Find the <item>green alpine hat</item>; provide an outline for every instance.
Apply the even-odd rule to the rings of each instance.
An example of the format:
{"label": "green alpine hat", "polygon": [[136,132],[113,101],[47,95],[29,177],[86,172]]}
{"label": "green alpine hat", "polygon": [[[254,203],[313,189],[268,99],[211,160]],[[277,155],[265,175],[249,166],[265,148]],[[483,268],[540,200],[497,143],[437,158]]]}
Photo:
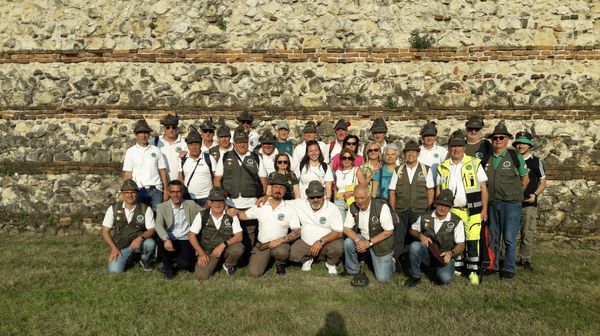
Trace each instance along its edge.
{"label": "green alpine hat", "polygon": [[160,123],[165,126],[168,125],[173,126],[177,126],[179,121],[178,117],[174,115],[170,114],[169,114],[159,121],[161,122]]}
{"label": "green alpine hat", "polygon": [[516,139],[513,143],[513,148],[517,143],[526,144],[530,146],[530,148],[534,146],[533,145],[532,139],[533,137],[531,133],[525,131],[521,131],[516,134]]}
{"label": "green alpine hat", "polygon": [[196,143],[202,143],[202,139],[201,136],[196,130],[192,129],[189,133],[187,138],[185,140],[187,144]]}
{"label": "green alpine hat", "polygon": [[208,200],[211,201],[225,201],[226,197],[225,196],[225,190],[221,187],[213,187],[210,191],[208,196]]}
{"label": "green alpine hat", "polygon": [[123,191],[136,191],[139,189],[135,181],[131,179],[128,179],[124,181],[120,190]]}
{"label": "green alpine hat", "polygon": [[375,119],[370,129],[370,132],[373,133],[386,133],[388,130],[385,121],[382,117],[377,117],[379,118]]}
{"label": "green alpine hat", "polygon": [[453,207],[454,200],[454,196],[451,190],[449,189],[445,189],[441,191],[441,192],[438,196],[435,202],[436,204],[443,205],[450,207]]}
{"label": "green alpine hat", "polygon": [[466,141],[465,134],[460,130],[455,130],[451,135],[448,144],[449,147],[460,146],[466,146]]}
{"label": "green alpine hat", "polygon": [[420,147],[417,141],[413,139],[411,139],[407,141],[403,149],[403,153],[409,151],[415,151],[420,152]]}
{"label": "green alpine hat", "polygon": [[139,119],[134,125],[134,132],[135,134],[140,133],[151,133],[152,131],[147,122],[145,119]]}

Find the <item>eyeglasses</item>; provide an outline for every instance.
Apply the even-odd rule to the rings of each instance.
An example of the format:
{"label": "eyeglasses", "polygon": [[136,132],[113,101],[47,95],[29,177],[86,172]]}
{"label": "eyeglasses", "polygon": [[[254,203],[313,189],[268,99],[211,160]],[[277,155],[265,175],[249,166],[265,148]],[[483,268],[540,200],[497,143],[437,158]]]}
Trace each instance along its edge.
{"label": "eyeglasses", "polygon": [[279,161],[278,159],[277,164],[289,164],[289,161]]}
{"label": "eyeglasses", "polygon": [[493,139],[491,140],[496,141],[502,141],[507,137],[503,136],[495,136],[491,138]]}
{"label": "eyeglasses", "polygon": [[166,124],[165,129],[170,130],[168,129],[172,129],[176,130],[177,128],[177,126],[167,125]]}
{"label": "eyeglasses", "polygon": [[472,128],[467,128],[467,131],[472,133],[476,133],[480,131],[482,129]]}
{"label": "eyeglasses", "polygon": [[249,121],[242,121],[239,123],[244,124],[252,125],[251,124],[253,123]]}
{"label": "eyeglasses", "polygon": [[346,145],[356,146],[357,144],[357,142],[347,142]]}
{"label": "eyeglasses", "polygon": [[207,133],[214,133],[214,130],[202,130],[202,132]]}
{"label": "eyeglasses", "polygon": [[344,160],[353,161],[354,159],[350,156],[342,156],[342,158],[340,159]]}
{"label": "eyeglasses", "polygon": [[314,196],[310,197],[307,197],[312,200],[319,199],[323,198],[323,196]]}
{"label": "eyeglasses", "polygon": [[375,153],[381,151],[378,149],[370,149],[369,148],[368,153]]}

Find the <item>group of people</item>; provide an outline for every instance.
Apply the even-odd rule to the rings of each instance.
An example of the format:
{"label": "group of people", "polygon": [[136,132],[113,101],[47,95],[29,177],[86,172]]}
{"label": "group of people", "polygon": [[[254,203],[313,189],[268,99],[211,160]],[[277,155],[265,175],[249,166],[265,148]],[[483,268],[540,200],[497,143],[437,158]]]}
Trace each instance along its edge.
{"label": "group of people", "polygon": [[[386,282],[396,273],[408,272],[405,287],[419,284],[424,264],[434,271],[437,283],[448,284],[458,274],[464,275],[472,285],[479,284],[482,277],[498,273],[501,280],[513,279],[517,264],[530,272],[538,196],[546,189],[543,163],[532,154],[533,136],[528,131],[517,132],[516,140],[501,121],[486,140],[483,136],[484,120],[478,116],[470,116],[465,125],[451,134],[446,147],[438,144],[436,123],[430,121],[421,128],[420,139],[406,139],[402,150],[396,143],[386,143],[387,126],[383,118],[375,119],[370,129],[371,138],[362,147],[359,137],[348,132],[349,122],[340,118],[334,125],[335,138],[329,144],[319,140],[316,123],[308,120],[303,129],[303,141],[295,145],[288,140],[289,126],[286,121],[277,122],[275,134],[268,128],[259,135],[253,128],[253,116],[244,111],[237,117],[238,125],[233,131],[223,122],[217,127],[209,120],[202,121],[198,131],[194,126],[184,140],[178,133],[179,118],[171,114],[162,119],[163,135],[150,139],[152,131],[143,118],[134,124],[136,143],[125,154],[121,200],[107,209],[101,232],[110,249],[107,268],[111,272],[120,272],[139,261],[144,270],[153,270],[156,254],[163,265],[158,269],[170,280],[180,271],[190,271],[199,280],[208,279],[219,266],[229,275],[234,274],[239,265],[247,265],[247,274],[259,278],[273,263],[276,274],[285,275],[287,265],[295,264],[309,272],[313,263],[323,259],[329,274],[351,276],[353,286],[366,286],[365,265],[370,265],[377,281]],[[522,235],[517,257],[517,234]]]}

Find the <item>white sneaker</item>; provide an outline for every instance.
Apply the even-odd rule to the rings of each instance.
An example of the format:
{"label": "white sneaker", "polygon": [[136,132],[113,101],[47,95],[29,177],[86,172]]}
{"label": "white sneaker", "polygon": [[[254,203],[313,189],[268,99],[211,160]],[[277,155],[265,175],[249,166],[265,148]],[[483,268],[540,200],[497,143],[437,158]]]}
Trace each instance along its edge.
{"label": "white sneaker", "polygon": [[311,270],[311,266],[313,262],[314,259],[312,258],[308,258],[302,265],[302,271],[309,271]]}
{"label": "white sneaker", "polygon": [[326,266],[328,270],[329,275],[336,275],[338,274],[336,265],[330,265],[327,263],[325,263]]}

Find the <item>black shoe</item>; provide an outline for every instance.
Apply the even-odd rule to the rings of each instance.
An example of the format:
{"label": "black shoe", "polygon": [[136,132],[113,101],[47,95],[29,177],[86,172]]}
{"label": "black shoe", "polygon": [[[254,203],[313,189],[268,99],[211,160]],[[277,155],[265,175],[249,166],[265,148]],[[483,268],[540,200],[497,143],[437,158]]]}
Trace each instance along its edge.
{"label": "black shoe", "polygon": [[352,277],[356,275],[357,274],[352,274],[348,273],[345,269],[343,271],[338,273],[338,276],[342,277],[351,276],[352,276]]}
{"label": "black shoe", "polygon": [[175,272],[172,270],[168,270],[163,266],[159,268],[158,271],[163,274],[165,279],[170,280],[172,280],[175,276]]}
{"label": "black shoe", "polygon": [[514,278],[515,274],[515,273],[510,272],[506,271],[501,271],[500,274],[500,279],[503,280],[510,280]]}
{"label": "black shoe", "polygon": [[356,274],[351,281],[351,286],[357,288],[361,288],[365,287],[369,284],[369,280],[365,273],[363,272],[359,272],[361,273]]}
{"label": "black shoe", "polygon": [[526,260],[522,262],[522,265],[525,270],[533,273],[534,271],[534,270],[530,262]]}
{"label": "black shoe", "polygon": [[518,266],[522,266],[520,267],[524,266],[524,264],[523,260],[520,260],[516,262],[517,267]]}
{"label": "black shoe", "polygon": [[401,274],[403,273],[403,269],[402,262],[400,257],[399,257],[395,260],[395,264],[396,272],[397,274]]}
{"label": "black shoe", "polygon": [[482,276],[492,276],[497,273],[497,271],[488,269],[484,269],[481,273]]}
{"label": "black shoe", "polygon": [[228,267],[224,264],[223,263],[223,268],[229,276],[230,276],[234,275],[237,269],[237,267],[233,266],[232,267]]}
{"label": "black shoe", "polygon": [[284,276],[286,273],[286,269],[284,264],[277,264],[276,267],[276,274],[279,276]]}
{"label": "black shoe", "polygon": [[414,287],[420,282],[420,278],[415,278],[411,276],[404,282],[404,286],[408,288]]}
{"label": "black shoe", "polygon": [[144,271],[150,271],[154,269],[154,263],[152,260],[148,259],[149,260],[140,260],[140,263]]}

